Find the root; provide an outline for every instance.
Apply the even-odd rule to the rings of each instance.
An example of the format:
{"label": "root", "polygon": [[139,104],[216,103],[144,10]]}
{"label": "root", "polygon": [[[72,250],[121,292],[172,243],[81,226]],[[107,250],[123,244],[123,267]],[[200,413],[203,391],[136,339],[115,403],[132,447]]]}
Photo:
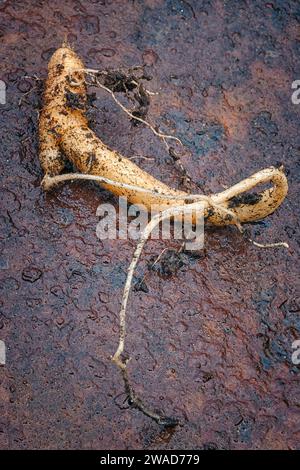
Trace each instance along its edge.
{"label": "root", "polygon": [[257,247],[262,248],[270,248],[283,247],[289,249],[289,247],[288,243],[284,242],[271,243],[263,244],[257,242],[251,239],[249,239],[250,242]]}
{"label": "root", "polygon": [[159,214],[155,215],[147,225],[144,230],[135,250],[129,267],[122,298],[121,305],[121,309],[119,315],[119,344],[112,360],[118,367],[121,371],[123,376],[126,391],[134,405],[136,407],[145,414],[153,419],[160,424],[168,424],[169,427],[178,424],[178,419],[162,417],[156,413],[148,409],[141,399],[137,398],[129,381],[127,370],[127,364],[130,359],[121,359],[124,353],[126,333],[126,312],[129,294],[131,289],[134,272],[145,244],[146,243],[155,227],[163,220],[170,217],[175,217],[179,215],[199,209],[199,203],[194,203],[187,207],[186,205],[168,209]]}
{"label": "root", "polygon": [[[131,203],[145,205],[149,211],[152,205],[178,206],[188,203],[192,200],[189,193],[172,189],[142,170],[130,160],[111,150],[89,129],[85,114],[86,98],[86,70],[80,59],[71,49],[61,48],[56,51],[49,64],[49,77],[47,81],[43,108],[40,118],[40,161],[47,176],[56,176],[62,171],[64,164],[62,153],[76,166],[81,173],[91,174],[123,184],[119,186],[107,184],[103,181],[103,186],[118,195],[126,196]],[[270,167],[255,174],[227,190],[210,196],[214,206],[214,210],[206,213],[208,222],[217,225],[239,224],[262,219],[274,211],[281,203],[285,197],[288,189],[287,182],[283,169]],[[233,203],[232,199],[260,184],[271,183],[273,187],[258,193],[255,204],[245,202],[240,198]],[[193,195],[194,200],[204,199],[203,195]],[[175,137],[159,133],[162,138]],[[133,187],[142,188],[147,191],[133,189]],[[110,89],[106,89],[109,93],[113,93]]]}
{"label": "root", "polygon": [[183,147],[182,141],[178,137],[165,134],[158,131],[148,122],[140,117],[135,115],[126,108],[118,99],[113,91],[104,85],[100,83],[100,81],[96,78],[100,71],[95,71],[92,69],[82,69],[86,74],[93,77],[93,81],[90,85],[98,87],[104,90],[111,95],[113,99],[120,108],[132,119],[141,123],[145,125],[158,137],[163,141],[169,151],[169,147],[166,141],[169,140],[173,140],[177,142]]}
{"label": "root", "polygon": [[148,408],[144,403],[136,394],[130,382],[126,366],[124,367],[120,365],[124,363],[117,363],[117,366],[121,369],[121,373],[123,378],[125,389],[126,395],[127,393],[128,401],[129,405],[137,409],[141,412],[146,416],[152,419],[160,425],[167,427],[173,427],[179,424],[179,420],[175,418],[171,417],[167,417],[160,415],[154,411]]}
{"label": "root", "polygon": [[[89,174],[75,173],[70,173],[66,174],[58,175],[52,177],[48,175],[45,175],[41,183],[42,188],[47,191],[58,184],[65,181],[86,180],[94,181],[102,183],[108,184],[113,187],[126,189],[154,196],[157,196],[157,191],[137,186],[119,182],[101,176]],[[203,195],[196,194],[194,195],[187,195],[184,200],[193,202],[199,200],[210,201],[210,197]],[[182,196],[175,196],[167,194],[160,193],[160,198],[167,200],[175,200],[182,201]],[[228,212],[234,216],[233,211],[225,211]]]}
{"label": "root", "polygon": [[[181,215],[197,222],[194,212],[203,208],[205,219],[209,224],[219,225],[234,225],[243,233],[242,224],[262,219],[275,211],[285,199],[288,189],[287,179],[282,168],[266,168],[221,192],[209,195],[193,194],[173,189],[142,170],[129,159],[110,149],[90,130],[85,113],[87,104],[86,85],[86,75],[92,77],[91,85],[97,86],[108,92],[125,113],[133,119],[149,127],[154,134],[163,140],[169,150],[167,140],[172,139],[183,145],[177,137],[161,133],[145,120],[131,112],[116,98],[114,90],[101,83],[98,78],[99,72],[86,68],[78,56],[66,44],[55,52],[50,61],[44,99],[44,106],[40,116],[40,161],[45,173],[42,185],[46,191],[60,182],[82,179],[95,181],[118,196],[127,197],[129,202],[146,206],[150,212],[152,206],[162,207],[161,211],[153,217],[144,230],[135,250],[128,271],[122,299],[119,317],[120,327],[118,347],[112,359],[121,371],[128,396],[131,404],[158,423],[171,426],[178,422],[172,418],[166,418],[149,409],[135,393],[130,383],[127,368],[128,359],[124,358],[126,331],[126,314],[129,294],[131,289],[134,272],[144,246],[156,226],[163,220],[169,217],[175,218]],[[64,168],[65,156],[75,165],[80,173],[70,174],[60,174]],[[286,243],[278,243],[263,245],[249,239],[253,244],[261,248],[280,246],[288,247]],[[272,186],[251,195],[245,193],[261,185],[270,184]]]}
{"label": "root", "polygon": [[[132,285],[133,276],[144,246],[156,226],[163,220],[167,218],[172,217],[203,208],[203,204],[206,204],[213,208],[217,208],[224,211],[227,216],[236,217],[231,211],[213,203],[210,197],[198,195],[191,195],[190,200],[198,199],[198,202],[194,202],[190,204],[168,209],[153,217],[144,230],[138,243],[134,253],[129,267],[123,294],[119,316],[119,345],[112,359],[121,371],[125,387],[129,402],[132,406],[138,409],[144,414],[154,420],[159,424],[170,426],[174,426],[178,424],[178,420],[172,418],[164,417],[149,409],[144,403],[136,394],[130,382],[127,367],[128,359],[121,359],[125,349],[126,327],[126,314],[129,295]],[[42,183],[44,189],[48,190],[58,183],[70,180],[91,180],[103,182],[120,187],[124,187],[138,191],[147,192],[152,192],[143,188],[122,184],[99,176],[82,174],[67,174],[54,177],[45,176]],[[249,239],[254,245],[262,248],[285,247],[289,248],[285,242],[263,245]],[[237,219],[236,224],[240,231],[242,231],[241,225]],[[158,262],[163,252],[156,260],[154,264]],[[170,198],[170,195],[162,195],[162,197]]]}
{"label": "root", "polygon": [[[137,399],[130,384],[127,371],[127,364],[130,359],[122,360],[122,355],[124,354],[126,333],[126,312],[129,294],[132,286],[132,282],[135,270],[145,244],[146,243],[155,227],[163,220],[170,217],[175,217],[181,214],[186,215],[187,211],[199,210],[202,204],[202,209],[204,204],[208,202],[207,200],[199,203],[194,203],[187,206],[185,205],[180,207],[168,209],[153,217],[144,230],[135,250],[129,267],[122,298],[119,316],[119,342],[118,347],[112,359],[113,362],[118,366],[122,373],[125,385],[125,388],[134,405],[138,408],[145,414],[161,424],[166,418],[162,418],[154,412],[150,412],[141,399]],[[285,242],[265,245],[259,244],[251,240],[257,247],[266,247],[270,248],[282,246],[288,248],[288,246]],[[173,426],[178,424],[178,420],[171,418],[167,418],[168,426]],[[161,257],[164,251],[164,249],[153,264],[153,265],[157,263]]]}
{"label": "root", "polygon": [[[236,185],[228,189],[222,193],[214,194],[210,196],[198,194],[190,194],[185,196],[184,201],[186,206],[193,202],[207,202],[207,206],[222,215],[223,220],[227,220],[236,225],[240,232],[243,233],[242,222],[235,211],[226,207],[233,198],[236,198],[254,186],[265,182],[266,179],[269,179],[272,172],[270,168],[266,177],[266,170],[259,172]],[[42,182],[42,187],[47,190],[59,183],[70,180],[91,180],[107,184],[111,187],[120,188],[140,193],[148,194],[155,197],[159,194],[155,189],[149,189],[142,187],[117,181],[97,175],[76,173],[58,175],[53,177],[46,174]],[[167,201],[182,201],[182,196],[159,193],[160,199]],[[253,243],[259,246],[258,242]]]}

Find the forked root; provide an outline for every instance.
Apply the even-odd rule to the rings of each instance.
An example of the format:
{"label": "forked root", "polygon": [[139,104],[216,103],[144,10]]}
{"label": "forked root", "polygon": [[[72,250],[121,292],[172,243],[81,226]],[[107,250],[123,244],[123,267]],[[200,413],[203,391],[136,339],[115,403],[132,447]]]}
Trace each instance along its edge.
{"label": "forked root", "polygon": [[[110,150],[89,128],[87,119],[85,114],[87,103],[85,68],[79,57],[69,47],[64,47],[57,50],[50,60],[43,107],[40,117],[40,161],[46,175],[51,176],[59,175],[64,167],[65,158],[69,159],[78,169],[82,173],[94,175],[114,181],[114,185],[104,181],[98,183],[118,196],[126,196],[129,202],[146,206],[149,211],[153,205],[167,208],[185,204],[205,197],[201,195],[191,195],[186,192],[173,189],[142,170],[129,159],[124,157],[120,153]],[[205,215],[208,222],[217,225],[224,225],[250,222],[261,219],[272,213],[283,201],[287,193],[288,188],[287,181],[282,168],[270,167],[255,174],[225,191],[209,196],[214,204],[214,210],[206,209]],[[241,198],[237,200],[237,196],[261,184],[269,183],[272,187],[255,194],[251,200]],[[226,215],[226,209],[231,211]],[[121,187],[115,184],[122,183]]]}
{"label": "forked root", "polygon": [[[150,211],[153,206],[161,208],[159,213],[151,219],[144,231],[134,253],[128,272],[123,295],[120,313],[120,332],[118,348],[112,359],[122,372],[126,391],[132,405],[160,424],[173,425],[178,421],[171,418],[164,418],[148,409],[135,393],[128,378],[127,360],[123,359],[126,333],[126,309],[134,272],[143,248],[153,229],[164,219],[170,217],[175,218],[180,216],[192,218],[193,223],[198,221],[194,214],[201,208],[208,223],[216,225],[236,225],[242,232],[242,224],[262,219],[276,210],[285,198],[288,190],[287,180],[282,167],[278,168],[271,167],[258,172],[222,192],[209,195],[190,194],[186,192],[173,189],[142,170],[129,159],[110,149],[90,130],[85,113],[87,107],[86,74],[92,75],[91,70],[85,68],[83,63],[73,50],[66,46],[57,50],[51,58],[48,69],[48,77],[44,98],[44,106],[40,116],[39,130],[40,136],[40,161],[45,173],[42,184],[45,190],[63,181],[79,179],[92,180],[119,196],[127,197],[129,202],[145,206]],[[65,163],[65,158],[72,162],[81,173],[60,175]],[[178,138],[160,133],[145,121],[140,121],[147,126],[162,139]],[[247,194],[258,186],[268,184],[272,186],[252,194]],[[101,85],[122,108],[122,105],[111,90]],[[263,247],[274,247],[280,244],[270,244]],[[263,245],[253,242],[257,247]]]}

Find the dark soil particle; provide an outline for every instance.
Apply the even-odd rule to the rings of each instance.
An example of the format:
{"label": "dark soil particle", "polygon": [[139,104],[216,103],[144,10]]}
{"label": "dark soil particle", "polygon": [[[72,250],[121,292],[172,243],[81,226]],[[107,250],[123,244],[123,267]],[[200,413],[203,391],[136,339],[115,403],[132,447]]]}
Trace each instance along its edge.
{"label": "dark soil particle", "polygon": [[[132,111],[132,114],[136,117],[142,118],[144,121],[147,115],[150,103],[150,99],[148,94],[146,92],[144,87],[141,83],[138,88],[137,92],[134,93],[134,97],[138,104],[137,108]],[[139,122],[135,120],[132,121],[136,126]]]}
{"label": "dark soil particle", "polygon": [[192,262],[194,262],[200,259],[204,256],[202,252],[198,252],[182,250],[178,251],[170,249],[167,249],[162,255],[158,261],[152,258],[148,264],[148,269],[158,273],[161,277],[165,279],[177,274],[181,269],[187,266]]}
{"label": "dark soil particle", "polygon": [[116,92],[126,93],[135,89],[137,86],[135,77],[132,75],[127,75],[121,71],[108,71],[99,77],[103,80],[103,85],[110,89],[111,91]]}
{"label": "dark soil particle", "polygon": [[141,292],[148,293],[149,291],[149,289],[144,279],[145,278],[139,278],[141,279],[137,279],[134,285],[134,290],[137,292]]}
{"label": "dark soil particle", "polygon": [[86,107],[86,101],[85,96],[84,96],[80,94],[71,92],[72,91],[67,91],[65,95],[66,102],[66,106],[72,109],[80,109],[84,110]]}
{"label": "dark soil particle", "polygon": [[64,69],[64,65],[62,64],[57,64],[56,69],[58,74],[61,73]]}
{"label": "dark soil particle", "polygon": [[242,205],[254,205],[261,200],[262,197],[261,194],[255,193],[248,193],[246,194],[242,194],[238,196],[233,197],[229,202],[228,206],[229,208],[233,208],[238,207]]}
{"label": "dark soil particle", "polygon": [[87,106],[89,107],[93,107],[95,102],[97,99],[96,93],[94,92],[92,93],[87,93]]}
{"label": "dark soil particle", "polygon": [[166,250],[163,254],[159,261],[156,264],[154,259],[149,263],[148,268],[153,271],[157,273],[164,278],[170,277],[175,274],[184,266],[186,261],[186,257],[184,253],[171,250]]}

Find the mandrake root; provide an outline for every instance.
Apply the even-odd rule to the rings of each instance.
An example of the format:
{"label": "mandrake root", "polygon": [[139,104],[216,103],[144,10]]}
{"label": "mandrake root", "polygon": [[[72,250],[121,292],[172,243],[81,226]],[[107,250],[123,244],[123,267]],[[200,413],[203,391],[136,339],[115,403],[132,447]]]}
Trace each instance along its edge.
{"label": "mandrake root", "polygon": [[[124,359],[124,353],[126,333],[126,310],[134,272],[144,246],[154,228],[167,217],[175,218],[179,216],[192,218],[196,223],[195,213],[198,208],[203,209],[206,222],[215,225],[235,225],[242,232],[242,224],[259,220],[273,213],[285,199],[288,189],[288,184],[283,168],[270,167],[262,170],[221,192],[208,195],[191,194],[171,188],[144,171],[129,159],[107,147],[89,127],[85,112],[88,104],[86,89],[87,76],[92,77],[93,83],[110,93],[117,104],[132,118],[138,119],[120,103],[113,91],[106,87],[97,80],[97,72],[86,68],[76,53],[65,44],[53,54],[48,67],[48,77],[44,97],[44,105],[40,115],[39,127],[40,145],[40,161],[45,174],[42,184],[45,191],[62,182],[76,179],[93,180],[116,195],[126,197],[130,203],[144,205],[150,211],[153,205],[161,207],[160,212],[154,216],[146,227],[136,248],[129,267],[121,305],[119,342],[118,347],[112,359],[121,372],[129,402],[132,406],[156,421],[159,425],[173,426],[179,423],[176,419],[164,417],[148,408],[136,394],[130,382],[127,367],[128,359]],[[73,163],[80,173],[73,174],[60,174],[64,168],[66,158]],[[178,138],[160,133],[151,125],[139,117],[141,123],[147,126],[166,143],[167,139],[179,140]],[[256,246],[264,247],[287,246],[283,243],[263,245],[251,240]],[[249,192],[262,185],[269,185],[270,187],[251,194]]]}

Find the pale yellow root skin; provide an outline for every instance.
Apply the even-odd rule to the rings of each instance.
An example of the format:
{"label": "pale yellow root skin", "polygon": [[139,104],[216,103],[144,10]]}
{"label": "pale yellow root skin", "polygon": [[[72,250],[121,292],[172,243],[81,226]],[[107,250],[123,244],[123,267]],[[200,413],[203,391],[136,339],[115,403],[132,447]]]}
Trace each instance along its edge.
{"label": "pale yellow root skin", "polygon": [[[86,93],[84,65],[76,53],[68,47],[61,47],[53,54],[48,67],[48,76],[44,98],[44,106],[40,116],[40,161],[46,176],[56,176],[62,171],[66,158],[74,164],[80,172],[104,177],[117,182],[152,190],[154,194],[145,193],[127,188],[119,188],[102,182],[101,185],[117,195],[126,196],[131,203],[142,204],[150,211],[153,204],[162,208],[179,206],[192,202],[186,200],[188,193],[173,189],[142,170],[130,160],[111,150],[89,129],[84,109],[78,109],[70,104],[66,97],[69,92],[82,104],[86,103]],[[210,195],[210,200],[213,205],[213,211],[209,210],[212,204],[206,203],[206,215],[209,222],[218,225],[232,224],[236,221],[223,210],[229,208],[239,222],[243,223],[259,220],[274,212],[284,199],[288,190],[287,180],[282,169],[270,167],[259,172],[222,192]],[[231,199],[261,184],[270,183],[272,187],[261,192],[258,202],[254,204],[237,204],[234,208]],[[163,195],[174,196],[174,199],[165,199]]]}

